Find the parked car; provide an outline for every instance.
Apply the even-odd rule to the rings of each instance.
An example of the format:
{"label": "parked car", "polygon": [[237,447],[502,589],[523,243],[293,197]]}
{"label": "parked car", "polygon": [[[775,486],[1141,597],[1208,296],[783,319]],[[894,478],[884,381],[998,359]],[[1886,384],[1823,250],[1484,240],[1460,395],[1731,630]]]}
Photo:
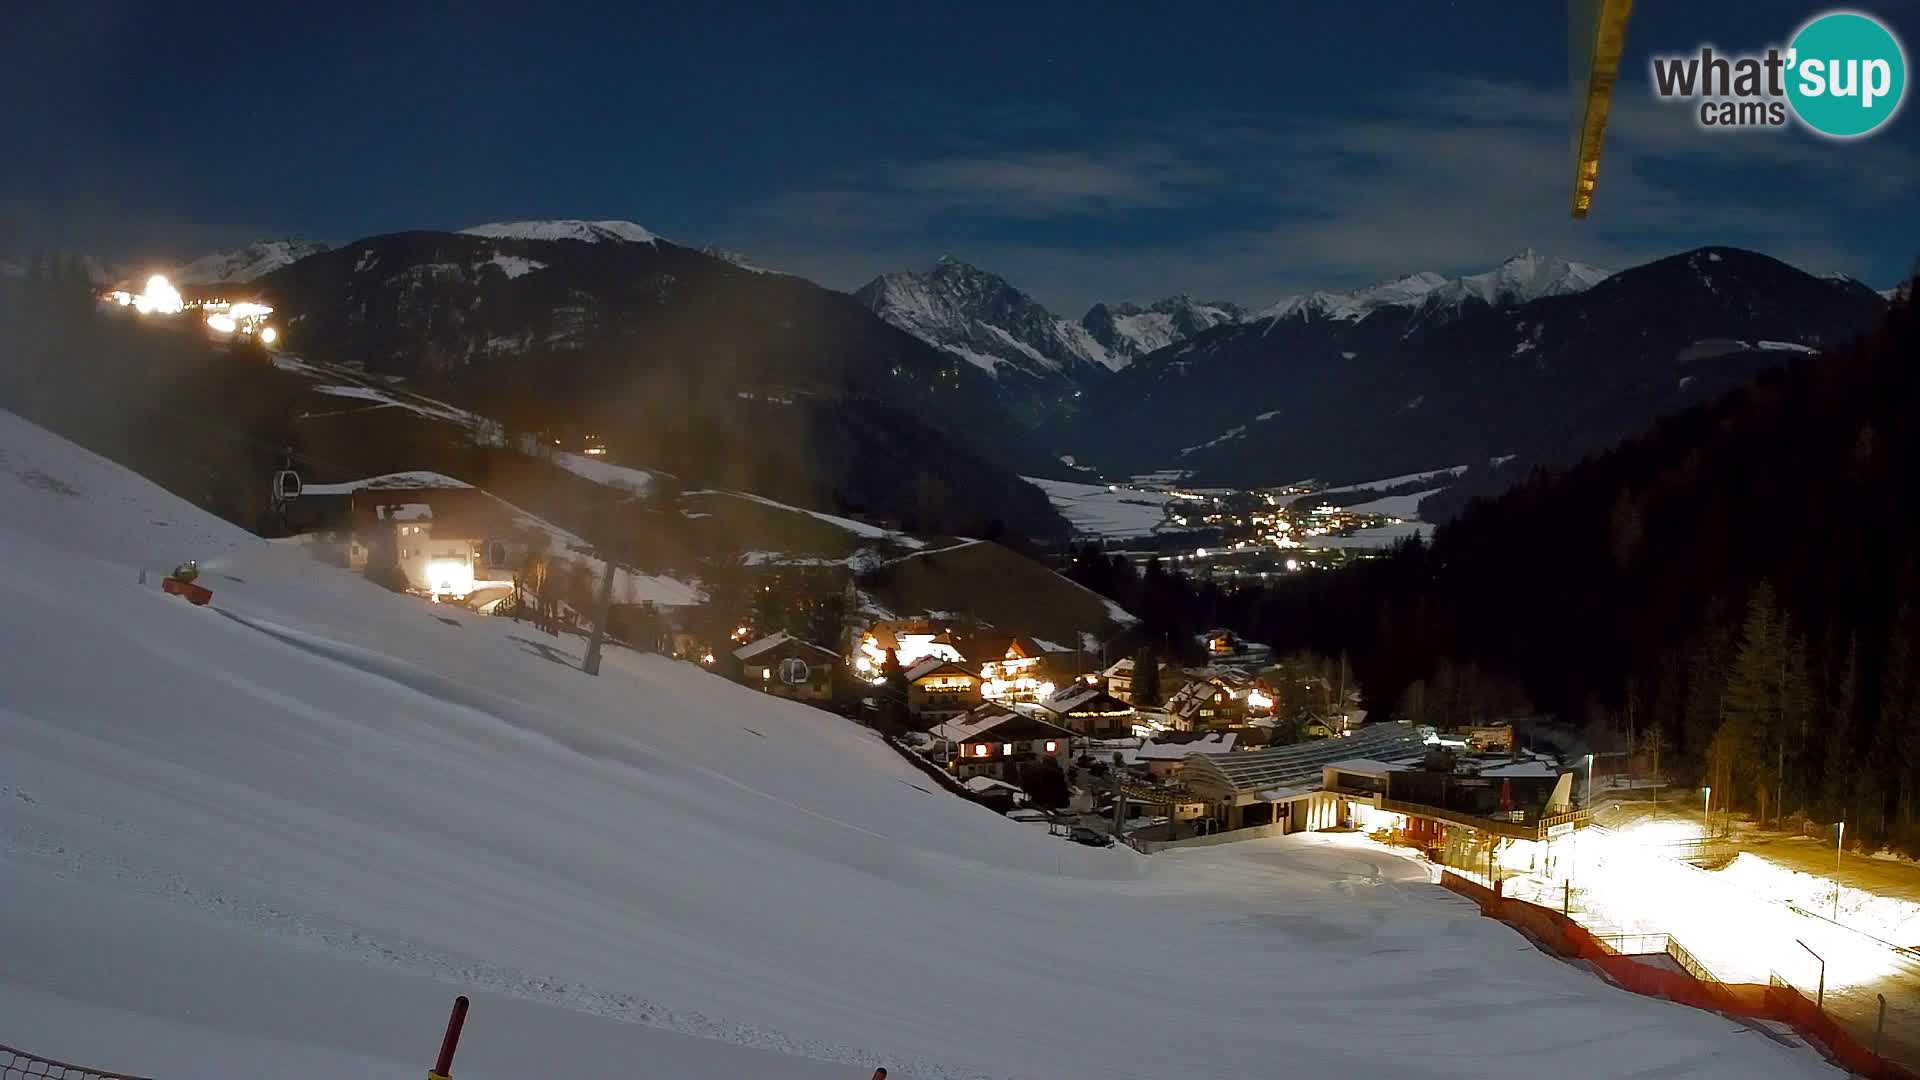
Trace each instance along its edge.
{"label": "parked car", "polygon": [[1093,847],[1112,847],[1116,842],[1112,835],[1084,826],[1075,826],[1068,832],[1068,838],[1074,842]]}

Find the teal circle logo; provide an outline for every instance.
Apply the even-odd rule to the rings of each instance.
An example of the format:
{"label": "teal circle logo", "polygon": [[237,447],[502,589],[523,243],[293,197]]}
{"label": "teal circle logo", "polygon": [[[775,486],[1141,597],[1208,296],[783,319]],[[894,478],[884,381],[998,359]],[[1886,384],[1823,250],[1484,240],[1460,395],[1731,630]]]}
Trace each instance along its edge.
{"label": "teal circle logo", "polygon": [[1837,139],[1863,136],[1881,127],[1896,114],[1904,97],[1906,69],[1905,53],[1895,35],[1876,18],[1851,11],[1835,11],[1816,17],[1800,29],[1790,43],[1787,95],[1796,116],[1814,132]]}

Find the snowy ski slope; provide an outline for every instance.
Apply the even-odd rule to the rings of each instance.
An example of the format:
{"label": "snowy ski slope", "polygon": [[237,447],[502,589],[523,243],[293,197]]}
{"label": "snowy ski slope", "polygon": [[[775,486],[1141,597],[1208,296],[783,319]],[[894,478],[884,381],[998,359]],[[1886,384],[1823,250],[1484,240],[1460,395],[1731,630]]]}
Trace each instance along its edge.
{"label": "snowy ski slope", "polygon": [[[899,1077],[1144,1078],[1307,1075],[1781,1077],[1827,1072],[1820,1059],[1708,1014],[1628,995],[1553,959],[1430,884],[1420,867],[1343,837],[1296,837],[1154,856],[1073,846],[940,793],[869,734],[829,714],[775,701],[680,663],[614,651],[598,680],[577,672],[578,642],[423,604],[213,519],[122,469],[0,412],[0,1041],[66,1060],[178,1080],[419,1076],[455,992],[475,997],[456,1074],[464,1080],[594,1076],[864,1078],[879,1063]],[[197,609],[158,591],[159,574],[189,556],[201,560],[214,606]]]}

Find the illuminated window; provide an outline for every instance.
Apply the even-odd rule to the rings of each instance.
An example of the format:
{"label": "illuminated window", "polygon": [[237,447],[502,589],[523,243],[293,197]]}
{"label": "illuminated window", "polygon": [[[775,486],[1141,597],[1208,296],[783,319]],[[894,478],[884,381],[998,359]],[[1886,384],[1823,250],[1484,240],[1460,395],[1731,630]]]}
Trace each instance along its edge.
{"label": "illuminated window", "polygon": [[1003,756],[1011,756],[1013,752],[1013,744],[1009,743],[1004,743],[1002,749]]}
{"label": "illuminated window", "polygon": [[990,755],[990,746],[987,744],[976,744],[975,749],[975,756],[982,758],[986,757]]}
{"label": "illuminated window", "polygon": [[1058,747],[1057,741],[1049,740],[1045,744],[1045,750],[1049,753],[1053,753],[1057,751]]}

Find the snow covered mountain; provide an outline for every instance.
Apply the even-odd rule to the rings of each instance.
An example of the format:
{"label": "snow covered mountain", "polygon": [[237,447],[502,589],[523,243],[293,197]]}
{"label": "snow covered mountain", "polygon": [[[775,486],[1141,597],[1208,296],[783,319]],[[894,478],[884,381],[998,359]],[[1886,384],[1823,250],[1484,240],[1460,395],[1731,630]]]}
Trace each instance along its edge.
{"label": "snow covered mountain", "polygon": [[1114,364],[1116,368],[1141,356],[1188,339],[1221,324],[1239,322],[1246,317],[1246,310],[1229,302],[1199,302],[1183,294],[1165,299],[1143,308],[1128,302],[1113,307],[1098,303],[1084,315],[1080,323],[1111,357],[1123,362]]}
{"label": "snow covered mountain", "polygon": [[176,284],[197,285],[250,282],[309,256],[327,251],[327,245],[294,239],[255,242],[233,252],[211,254],[194,260],[175,269],[170,276]]}
{"label": "snow covered mountain", "polygon": [[491,238],[547,241],[574,240],[590,243],[635,243],[654,244],[661,238],[650,230],[632,222],[617,220],[590,221],[568,220],[502,222],[477,225],[461,230],[465,234]]}
{"label": "snow covered mountain", "polygon": [[1001,277],[950,257],[943,257],[924,273],[898,272],[881,275],[853,295],[886,321],[994,375],[1020,377],[1045,383],[1096,378],[1124,365],[1127,357],[1115,357],[1082,325],[1055,315]]}
{"label": "snow covered mountain", "polygon": [[1518,452],[1526,462],[1567,459],[1639,431],[1657,417],[1729,391],[1797,351],[1814,351],[1857,334],[1885,311],[1885,300],[1858,282],[1815,277],[1764,255],[1730,248],[1704,248],[1608,275],[1582,264],[1524,253],[1489,272],[1452,278],[1418,273],[1366,289],[1296,296],[1250,320],[1147,355],[1086,392],[1057,452],[1116,476],[1178,466],[1233,485],[1281,484],[1302,476],[1345,479],[1403,473],[1442,461],[1481,461]]}
{"label": "snow covered mountain", "polygon": [[1455,308],[1474,300],[1496,307],[1514,306],[1545,297],[1566,295],[1583,291],[1596,285],[1610,276],[1608,271],[1555,256],[1539,256],[1529,248],[1490,271],[1454,278],[1433,289],[1426,297],[1426,306]]}
{"label": "snow covered mountain", "polygon": [[1541,256],[1529,249],[1482,273],[1451,278],[1429,271],[1408,274],[1358,289],[1346,291],[1322,291],[1286,298],[1256,313],[1259,319],[1315,318],[1356,322],[1383,308],[1419,308],[1429,312],[1457,312],[1462,306],[1475,301],[1492,307],[1509,307],[1551,296],[1569,295],[1589,288],[1610,276],[1607,271],[1556,256]]}
{"label": "snow covered mountain", "polygon": [[[1429,883],[1427,867],[1351,834],[1302,834],[1150,857],[1071,844],[945,793],[863,726],[717,678],[696,665],[611,649],[597,679],[580,674],[582,641],[390,593],[287,542],[264,542],[97,456],[0,411],[0,598],[0,807],[0,1010],[9,1044],[50,1057],[159,1077],[359,1077],[404,1076],[436,1044],[454,993],[473,999],[458,1067],[471,1078],[624,1075],[845,1080],[884,1065],[901,1080],[994,1077],[1123,1080],[1306,1073],[1403,1074],[1418,1061],[1434,1076],[1524,1075],[1538,1063],[1473,1024],[1434,1021],[1436,1000],[1510,1018],[1568,1074],[1777,1079],[1826,1073],[1812,1050],[1750,1034],[1713,1014],[1627,993],[1526,945],[1510,930]],[[1116,1035],[1111,998],[1083,988],[1138,984],[1143,948],[1153,957],[1153,1031]],[[215,595],[204,609],[161,593],[159,575],[193,557]],[[992,913],[993,948],[929,949],[929,928],[977,925]]]}

